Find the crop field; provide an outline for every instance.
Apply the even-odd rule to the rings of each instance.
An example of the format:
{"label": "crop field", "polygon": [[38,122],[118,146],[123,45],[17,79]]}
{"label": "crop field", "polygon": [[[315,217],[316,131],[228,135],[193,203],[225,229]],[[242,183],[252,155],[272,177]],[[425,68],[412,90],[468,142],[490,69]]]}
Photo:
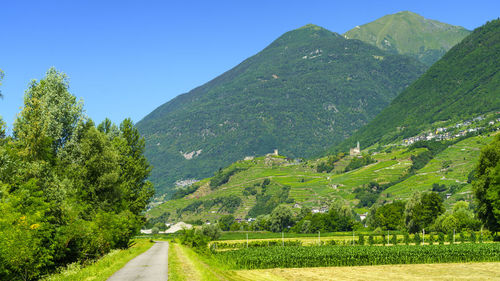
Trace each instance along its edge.
{"label": "crop field", "polygon": [[379,246],[313,246],[307,247],[297,246],[285,247],[247,248],[239,250],[216,252],[213,256],[222,263],[230,265],[235,269],[291,268],[311,267],[344,266],[378,265],[387,264],[413,264],[436,263],[477,262],[495,262],[500,261],[500,243],[487,243],[485,244],[430,245],[422,246],[408,246],[404,245],[387,247]]}

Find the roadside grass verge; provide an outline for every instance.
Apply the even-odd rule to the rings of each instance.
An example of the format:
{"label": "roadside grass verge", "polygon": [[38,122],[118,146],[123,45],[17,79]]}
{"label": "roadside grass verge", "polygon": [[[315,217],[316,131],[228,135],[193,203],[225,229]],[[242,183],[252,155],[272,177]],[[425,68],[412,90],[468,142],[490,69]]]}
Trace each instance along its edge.
{"label": "roadside grass verge", "polygon": [[235,272],[231,270],[225,265],[220,263],[211,256],[204,256],[206,255],[196,253],[193,249],[176,243],[170,243],[169,252],[169,261],[168,268],[169,280],[176,281],[180,281],[187,280],[191,281],[202,280],[212,281],[219,280],[240,280],[240,278],[236,278]]}
{"label": "roadside grass verge", "polygon": [[41,279],[43,281],[78,281],[82,280],[89,281],[103,281],[109,278],[114,273],[120,269],[132,259],[148,250],[154,243],[150,242],[150,240],[140,239],[136,239],[134,245],[127,249],[120,249],[114,250],[101,258],[87,265],[83,265],[76,263],[71,264],[64,268],[61,268],[58,273],[47,276]]}

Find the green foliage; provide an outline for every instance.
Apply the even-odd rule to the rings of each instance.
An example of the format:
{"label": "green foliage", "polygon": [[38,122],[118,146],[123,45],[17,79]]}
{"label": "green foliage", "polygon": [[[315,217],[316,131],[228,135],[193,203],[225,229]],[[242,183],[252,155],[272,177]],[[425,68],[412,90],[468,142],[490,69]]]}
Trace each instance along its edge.
{"label": "green foliage", "polygon": [[196,251],[201,252],[206,252],[208,249],[208,243],[210,239],[209,237],[204,235],[201,230],[196,229],[192,228],[193,229],[183,229],[179,238],[181,243],[182,244],[190,247],[195,249]]}
{"label": "green foliage", "polygon": [[228,231],[233,223],[234,223],[235,219],[233,215],[224,215],[219,219],[218,223],[222,231]]}
{"label": "green foliage", "polygon": [[500,20],[493,20],[478,28],[449,51],[415,82],[403,91],[397,98],[366,126],[361,129],[336,149],[345,150],[353,145],[358,141],[367,146],[377,143],[385,144],[408,137],[412,137],[429,128],[429,125],[439,121],[458,121],[490,112],[497,111],[500,106],[500,74],[496,62],[500,60],[500,54],[497,50],[500,43],[499,31],[500,27]]}
{"label": "green foliage", "polygon": [[[333,204],[329,209],[328,213],[309,213],[299,221],[296,224],[291,230],[295,232],[306,232],[305,230],[310,233],[316,233],[319,231],[323,232],[344,231],[351,231],[355,224],[351,209],[345,205],[339,204]],[[308,228],[304,227],[304,224],[308,224]]]}
{"label": "green foliage", "polygon": [[183,198],[188,195],[193,193],[199,189],[197,188],[201,187],[197,184],[193,184],[191,185],[190,185],[185,188],[175,190],[171,198],[173,200]]}
{"label": "green foliage", "polygon": [[417,232],[414,234],[413,241],[415,244],[416,245],[420,245],[422,242],[422,237],[421,239],[420,234],[421,233]]}
{"label": "green foliage", "polygon": [[440,245],[443,245],[445,241],[445,236],[443,232],[439,232],[438,235],[438,241]]}
{"label": "green foliage", "polygon": [[[260,241],[253,241],[245,242],[235,243],[219,242],[215,242],[211,244],[211,249],[215,250],[226,249],[231,249],[254,248],[267,247],[280,246],[289,247],[294,246],[292,247],[302,246],[302,242],[299,240],[284,240],[286,241],[278,240],[265,240]],[[333,239],[328,241],[334,241]]]}
{"label": "green foliage", "polygon": [[372,163],[373,163],[377,162],[369,156],[364,156],[362,157],[354,157],[351,161],[345,168],[344,172],[346,172],[357,169],[364,166],[368,165]]}
{"label": "green foliage", "polygon": [[279,189],[279,191],[273,194],[269,191],[267,187],[270,183],[270,179],[265,179],[262,184],[262,192],[256,196],[256,203],[249,211],[247,217],[256,217],[260,215],[269,214],[275,209],[278,205],[287,201],[289,195],[290,187],[286,186]]}
{"label": "green foliage", "polygon": [[287,228],[292,226],[293,221],[292,218],[293,214],[291,208],[288,206],[284,205],[280,205],[273,210],[271,214],[270,221],[270,230],[274,232],[279,232],[283,231]]}
{"label": "green foliage", "polygon": [[235,195],[230,195],[226,196],[221,196],[217,197],[207,200],[198,200],[194,201],[183,208],[177,210],[177,214],[180,215],[185,212],[194,212],[198,213],[202,211],[201,207],[203,207],[203,210],[208,210],[215,206],[219,206],[218,212],[234,213],[236,209],[241,205],[242,199]]}
{"label": "green foliage", "polygon": [[84,262],[98,258],[113,249],[128,247],[131,237],[137,233],[144,221],[144,210],[153,192],[152,185],[146,180],[150,171],[149,165],[143,155],[144,141],[129,119],[124,120],[119,127],[109,124],[96,128],[93,122],[83,116],[81,104],[69,92],[66,76],[51,68],[42,80],[32,82],[25,94],[24,107],[15,122],[14,136],[0,140],[0,220],[0,280],[34,280],[58,267],[75,262]]}
{"label": "green foliage", "polygon": [[371,233],[369,236],[368,242],[370,246],[374,245],[375,241],[374,242],[374,237]]}
{"label": "green foliage", "polygon": [[202,228],[202,234],[210,238],[210,240],[218,240],[221,234],[221,230],[218,224],[209,224],[211,225],[204,224]]}
{"label": "green foliage", "polygon": [[474,213],[469,207],[469,203],[462,201],[458,201],[455,205],[452,210],[448,211],[437,218],[434,224],[434,230],[443,232],[447,232],[455,230],[457,231],[468,230],[480,230],[481,222],[476,218]]}
{"label": "green foliage", "polygon": [[408,232],[405,232],[404,235],[404,241],[405,245],[409,245],[410,241],[410,237]]}
{"label": "green foliage", "polygon": [[355,198],[360,200],[357,206],[359,208],[372,206],[376,201],[378,198],[381,191],[380,187],[378,183],[372,182],[367,186],[359,187],[354,190]]}
{"label": "green foliage", "polygon": [[[372,119],[409,84],[422,74],[426,67],[418,61],[408,57],[389,53],[357,40],[347,40],[342,36],[324,29],[307,27],[285,33],[260,52],[244,61],[237,66],[209,82],[160,106],[137,124],[147,141],[147,156],[154,167],[151,178],[160,193],[170,193],[174,182],[179,179],[208,177],[218,169],[245,157],[264,155],[278,148],[280,152],[289,157],[309,157],[323,152],[326,146],[339,142]],[[185,154],[193,155],[191,159],[186,159]],[[381,61],[373,56],[385,57]]]}
{"label": "green foliage", "polygon": [[453,231],[449,231],[447,234],[447,241],[451,244],[453,244],[455,242],[454,239],[454,233]]}
{"label": "green foliage", "polygon": [[413,233],[417,233],[423,229],[431,225],[438,216],[444,212],[443,200],[437,193],[431,192],[422,194],[417,192],[413,196],[407,203],[405,209],[404,217],[405,225],[409,231]]}
{"label": "green foliage", "polygon": [[365,246],[365,240],[364,235],[361,234],[359,235],[358,244],[363,246],[364,244]]}
{"label": "green foliage", "polygon": [[334,163],[340,160],[341,157],[338,157],[341,155],[330,155],[327,160],[318,164],[316,168],[316,171],[320,173],[323,172],[329,173],[335,168]]}
{"label": "green foliage", "polygon": [[478,217],[491,231],[500,231],[500,135],[497,135],[494,141],[482,149],[477,169],[476,179],[473,183],[475,197],[476,197]]}
{"label": "green foliage", "polygon": [[374,228],[380,227],[381,229],[388,230],[395,230],[400,228],[402,224],[405,207],[405,203],[400,201],[394,201],[396,202],[386,204],[382,206],[375,209],[375,213],[370,217],[369,222],[370,226]]}
{"label": "green foliage", "polygon": [[395,234],[393,234],[391,240],[390,239],[391,244],[395,245],[399,244],[398,243],[397,235]]}
{"label": "green foliage", "polygon": [[451,247],[450,246],[436,245],[422,247],[401,245],[388,247],[350,246],[341,246],[273,247],[247,248],[238,250],[217,252],[213,255],[220,261],[236,269],[290,268],[330,266],[348,266],[390,264],[409,264],[486,261],[500,261],[500,243],[489,243],[487,244],[462,244]]}
{"label": "green foliage", "polygon": [[211,178],[210,182],[210,186],[213,190],[214,189],[228,182],[230,177],[235,174],[243,170],[242,168],[234,167],[227,169],[221,169],[217,172],[215,173],[214,177]]}
{"label": "green foliage", "polygon": [[255,186],[248,186],[250,187],[245,187],[243,191],[242,192],[242,193],[244,196],[255,195],[257,194],[257,190]]}

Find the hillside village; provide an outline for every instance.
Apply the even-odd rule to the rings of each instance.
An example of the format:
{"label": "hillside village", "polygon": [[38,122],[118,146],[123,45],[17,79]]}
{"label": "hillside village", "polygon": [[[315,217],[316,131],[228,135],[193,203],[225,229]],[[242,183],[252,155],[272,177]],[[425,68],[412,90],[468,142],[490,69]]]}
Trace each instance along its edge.
{"label": "hillside village", "polygon": [[408,138],[402,140],[401,144],[407,146],[419,141],[427,141],[434,140],[436,141],[449,140],[465,136],[470,133],[486,130],[492,131],[500,129],[500,112],[496,112],[488,115],[481,115],[468,120],[463,121],[447,127],[437,127],[428,131],[428,132],[412,137]]}

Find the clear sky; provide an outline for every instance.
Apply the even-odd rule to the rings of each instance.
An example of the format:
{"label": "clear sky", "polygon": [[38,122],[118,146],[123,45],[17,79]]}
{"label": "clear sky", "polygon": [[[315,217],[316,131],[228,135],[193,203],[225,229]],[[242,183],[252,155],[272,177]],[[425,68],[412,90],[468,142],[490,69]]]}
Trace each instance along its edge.
{"label": "clear sky", "polygon": [[30,80],[42,78],[51,65],[70,76],[70,92],[84,101],[87,115],[99,123],[106,117],[118,123],[128,116],[136,122],[160,105],[179,95],[214,78],[261,50],[282,34],[309,23],[316,24],[335,32],[342,33],[354,27],[377,19],[385,15],[407,10],[417,13],[425,17],[464,27],[471,30],[500,16],[500,0],[452,1],[428,0],[408,1],[376,1],[372,0],[348,1],[262,1],[258,0],[204,1],[139,1],[41,0],[20,1],[1,1],[0,6],[0,67],[6,74],[0,89],[5,97],[0,102],[0,113],[10,127],[23,102],[23,95]]}

